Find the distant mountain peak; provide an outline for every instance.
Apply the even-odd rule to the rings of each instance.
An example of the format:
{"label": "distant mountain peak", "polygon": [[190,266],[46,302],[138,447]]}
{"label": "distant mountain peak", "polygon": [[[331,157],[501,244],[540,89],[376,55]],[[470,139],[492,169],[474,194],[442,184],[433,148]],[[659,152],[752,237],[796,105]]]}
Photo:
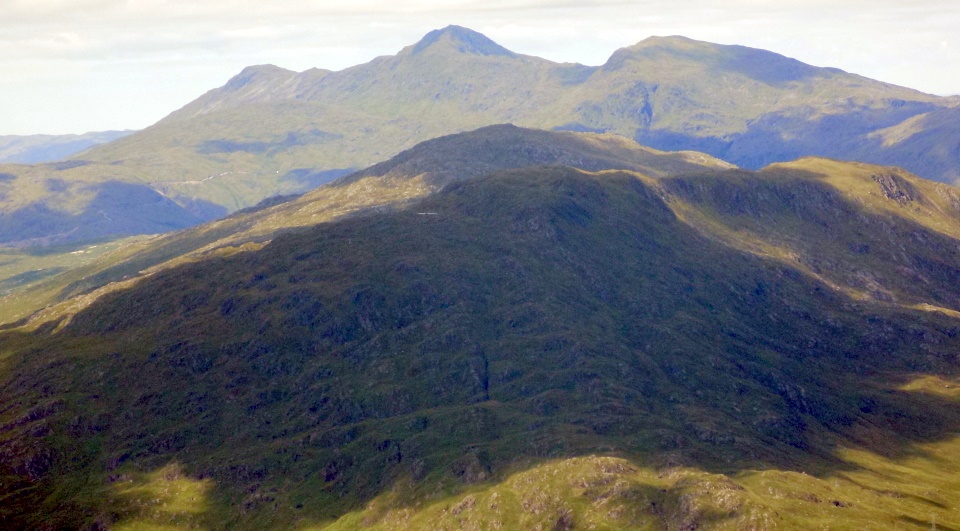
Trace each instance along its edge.
{"label": "distant mountain peak", "polygon": [[700,41],[687,37],[679,35],[660,36],[654,35],[641,40],[636,46],[663,45],[671,45],[675,46],[690,45],[707,45],[711,44],[704,41]]}
{"label": "distant mountain peak", "polygon": [[507,56],[512,57],[516,54],[498,44],[481,33],[457,25],[450,25],[444,28],[435,30],[428,33],[418,42],[412,48],[410,52],[413,56],[419,54],[430,48],[440,45],[453,48],[460,53],[489,56]]}
{"label": "distant mountain peak", "polygon": [[699,63],[707,68],[740,74],[770,85],[801,81],[817,77],[842,73],[840,69],[816,67],[776,53],[746,46],[717,44],[688,38],[681,36],[651,36],[634,45],[616,50],[603,67],[608,70],[615,70],[624,67],[629,61],[638,60],[661,62],[665,65],[673,61],[682,61]]}
{"label": "distant mountain peak", "polygon": [[703,58],[707,56],[721,54],[737,47],[701,41],[682,36],[676,35],[672,36],[650,36],[633,45],[622,48],[614,52],[612,58],[625,55],[632,56],[652,56],[656,54],[667,54],[671,56],[684,56],[690,58]]}
{"label": "distant mountain peak", "polygon": [[271,64],[264,64],[245,67],[239,74],[230,79],[224,87],[228,91],[234,91],[244,87],[251,83],[265,79],[271,79],[283,74],[294,75],[297,73]]}

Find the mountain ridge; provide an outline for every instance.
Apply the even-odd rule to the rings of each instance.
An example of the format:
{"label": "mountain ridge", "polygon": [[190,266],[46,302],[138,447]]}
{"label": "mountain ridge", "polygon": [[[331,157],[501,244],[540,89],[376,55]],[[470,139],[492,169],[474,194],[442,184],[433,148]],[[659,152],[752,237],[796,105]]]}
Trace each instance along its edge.
{"label": "mountain ridge", "polygon": [[[388,209],[434,192],[451,182],[488,172],[539,164],[569,165],[596,171],[607,169],[630,169],[658,178],[693,173],[730,170],[731,165],[699,153],[662,153],[614,135],[536,131],[503,124],[431,140],[386,161],[298,197],[237,214],[209,224],[126,247],[127,258],[115,263],[116,257],[93,263],[23,291],[7,304],[11,311],[3,315],[4,319],[19,319],[46,305],[56,305],[36,318],[37,323],[57,318],[65,308],[74,307],[69,299],[118,281],[133,278],[173,265],[225,253],[258,248],[282,231],[309,226],[369,210]],[[911,218],[928,229],[938,230],[938,217],[953,218],[960,205],[956,190],[948,186],[923,181],[900,170],[861,164],[850,164],[828,159],[808,158],[792,163],[771,166],[760,173],[773,175],[779,172],[837,176],[826,181],[840,192],[889,215]],[[805,249],[785,250],[781,241],[773,246],[777,253],[816,255],[816,239],[805,244]],[[913,190],[899,198],[916,198],[901,204],[886,196],[900,190]],[[864,257],[853,253],[845,258],[851,264]],[[852,287],[864,282],[848,277],[844,282]],[[724,178],[741,179],[735,171]],[[904,272],[914,269],[912,264],[903,264]],[[768,254],[771,249],[767,243],[760,245]],[[729,245],[732,241],[728,235],[721,237]],[[910,273],[916,278],[924,278],[922,273]],[[855,267],[847,264],[846,269],[855,271]]]}
{"label": "mountain ridge", "polygon": [[[35,204],[55,212],[83,209],[76,204],[81,187],[97,187],[97,181],[116,180],[147,188],[179,204],[194,220],[203,221],[256,204],[269,196],[299,193],[339,176],[386,159],[427,139],[502,122],[533,128],[614,133],[664,151],[694,150],[752,169],[809,155],[902,165],[927,177],[950,180],[960,163],[948,146],[955,131],[942,125],[954,101],[832,70],[810,66],[776,54],[742,47],[714,45],[677,37],[649,39],[613,53],[607,64],[596,67],[555,62],[502,50],[480,33],[449,26],[396,53],[336,72],[314,69],[299,73],[271,66],[250,67],[142,132],[90,150],[70,168],[0,168],[15,178],[3,186],[27,190],[17,201],[0,201],[0,210],[29,217]],[[914,123],[939,130],[915,137],[916,143],[890,143],[877,139],[880,132]],[[128,230],[99,223],[94,238],[130,234]],[[37,183],[67,181],[69,194]],[[51,235],[50,241],[71,241],[70,228]],[[139,231],[162,232],[170,223]],[[923,113],[933,116],[929,122],[915,119]]]}
{"label": "mountain ridge", "polygon": [[601,68],[610,69],[622,64],[627,58],[639,56],[652,59],[664,55],[676,58],[704,61],[710,63],[719,70],[733,70],[742,72],[759,81],[774,84],[798,81],[823,73],[842,74],[849,74],[841,69],[830,67],[817,67],[774,52],[740,45],[724,45],[695,40],[683,36],[676,35],[664,37],[654,36],[643,40],[634,45],[617,50]]}
{"label": "mountain ridge", "polygon": [[[956,102],[744,47],[711,45],[682,38],[653,38],[618,51],[602,66],[565,65],[510,52],[475,32],[454,26],[435,31],[397,54],[337,72],[253,66],[148,129],[69,160],[35,167],[0,166],[0,202],[28,229],[44,218],[59,233],[96,236],[93,219],[163,222],[232,214],[170,234],[119,242],[67,271],[29,271],[7,285],[47,277],[1,302],[0,342],[0,525],[13,528],[467,529],[694,528],[960,527],[960,190],[889,165],[839,160],[857,154],[905,161],[949,176]],[[256,199],[325,182],[302,195]],[[746,168],[689,147],[732,156]],[[148,206],[165,213],[144,221]],[[57,212],[82,220],[71,226]]]}
{"label": "mountain ridge", "polygon": [[[572,521],[612,526],[747,526],[762,521],[802,528],[828,521],[856,524],[936,518],[943,525],[954,525],[958,429],[956,315],[922,307],[923,301],[957,313],[960,295],[948,264],[960,264],[960,218],[933,217],[960,194],[893,169],[815,158],[758,172],[724,168],[655,178],[622,170],[589,171],[561,166],[513,168],[456,180],[415,202],[281,234],[263,247],[184,264],[102,297],[55,332],[55,321],[32,332],[3,331],[0,440],[6,484],[25,486],[2,508],[5,519],[30,526],[50,517],[59,525],[153,525],[332,528],[389,527],[435,523],[530,526]],[[621,495],[601,487],[621,481],[635,488]],[[406,159],[394,166],[415,175],[422,165]],[[578,138],[570,133],[539,133],[555,138]],[[609,512],[590,509],[609,498]]]}
{"label": "mountain ridge", "polygon": [[[69,307],[73,304],[65,299],[155,270],[168,261],[190,261],[221,250],[260,245],[282,231],[324,222],[368,209],[388,208],[434,192],[451,182],[493,171],[542,164],[576,165],[594,170],[626,168],[657,176],[687,171],[706,171],[731,168],[729,164],[699,153],[666,153],[644,147],[620,136],[531,130],[508,125],[498,125],[426,141],[386,161],[279,204],[237,213],[215,222],[126,247],[126,253],[136,253],[117,265],[109,261],[100,267],[97,262],[60,276],[67,279],[53,295],[45,282],[18,296],[18,303],[8,305],[19,310],[3,315],[3,319],[18,319],[45,305],[59,302]],[[57,277],[50,280],[53,285],[61,284]],[[51,310],[43,320],[58,313]]]}

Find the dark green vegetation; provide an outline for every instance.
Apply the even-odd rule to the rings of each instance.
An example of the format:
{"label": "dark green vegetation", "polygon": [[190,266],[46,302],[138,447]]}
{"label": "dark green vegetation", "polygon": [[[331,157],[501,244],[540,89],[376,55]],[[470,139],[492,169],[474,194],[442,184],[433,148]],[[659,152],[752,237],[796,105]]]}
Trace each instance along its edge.
{"label": "dark green vegetation", "polygon": [[[716,168],[731,168],[729,164],[699,153],[664,153],[644,147],[616,135],[579,134],[539,131],[500,125],[428,141],[389,160],[299,197],[273,198],[254,208],[242,210],[222,220],[133,244],[126,242],[121,249],[78,267],[73,254],[61,256],[62,266],[70,266],[66,272],[43,281],[12,289],[14,294],[1,299],[0,322],[15,321],[49,305],[66,301],[66,311],[75,311],[76,297],[109,284],[140,276],[187,261],[259,246],[283,230],[325,222],[365,209],[400,205],[435,191],[448,182],[503,169],[549,164],[574,166],[592,170],[629,169],[657,176]],[[9,267],[12,285],[20,273],[34,274],[39,265],[33,260],[17,260]],[[62,305],[40,316],[45,320],[61,314]]]}
{"label": "dark green vegetation", "polygon": [[[436,141],[302,198],[231,219],[248,219],[238,244],[157,269],[152,275],[0,335],[0,517],[13,526],[221,527],[530,528],[820,528],[960,528],[960,374],[960,192],[892,168],[810,158],[753,172],[725,167],[700,154],[660,154],[602,137],[494,128]],[[331,214],[331,193],[357,197],[390,189],[400,190],[390,201],[354,203],[353,215]],[[515,144],[518,169],[484,166],[507,157]],[[273,228],[268,241],[252,238],[258,222]],[[198,239],[204,230],[238,231],[216,224],[184,232]],[[543,156],[563,166],[526,166]]]}
{"label": "dark green vegetation", "polygon": [[[299,73],[268,65],[248,67],[222,87],[211,91],[146,130],[90,150],[63,164],[30,167],[1,166],[0,173],[12,176],[11,183],[0,182],[0,210],[16,231],[0,235],[0,244],[36,244],[105,236],[160,232],[219,217],[273,195],[303,192],[358,168],[369,166],[427,139],[498,123],[540,128],[614,133],[660,149],[702,151],[747,168],[813,155],[899,165],[928,178],[950,182],[958,176],[957,134],[951,117],[958,100],[929,95],[828,68],[818,68],[769,52],[736,46],[721,46],[678,37],[652,38],[615,52],[603,66],[561,64],[509,51],[476,32],[453,26],[433,32],[396,54],[337,72],[315,69]],[[120,185],[136,191],[135,198],[125,204],[97,201]],[[154,213],[152,217],[136,218],[140,210]],[[38,233],[18,235],[29,225]]]}

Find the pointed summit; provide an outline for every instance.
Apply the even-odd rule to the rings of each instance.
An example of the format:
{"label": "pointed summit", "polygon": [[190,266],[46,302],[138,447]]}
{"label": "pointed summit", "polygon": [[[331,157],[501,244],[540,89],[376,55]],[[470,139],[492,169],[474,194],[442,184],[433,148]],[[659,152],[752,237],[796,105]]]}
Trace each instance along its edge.
{"label": "pointed summit", "polygon": [[466,28],[454,25],[450,25],[444,28],[431,31],[412,47],[411,54],[418,55],[428,49],[440,46],[453,49],[460,53],[489,56],[507,56],[512,57],[516,54],[498,44],[482,34]]}

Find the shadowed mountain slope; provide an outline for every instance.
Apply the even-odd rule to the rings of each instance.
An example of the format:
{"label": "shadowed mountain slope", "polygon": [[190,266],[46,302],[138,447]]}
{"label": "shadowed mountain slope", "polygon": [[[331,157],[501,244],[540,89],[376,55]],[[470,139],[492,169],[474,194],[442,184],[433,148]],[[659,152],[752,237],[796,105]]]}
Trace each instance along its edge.
{"label": "shadowed mountain slope", "polygon": [[[0,444],[5,522],[23,526],[156,525],[263,528],[487,526],[709,528],[929,525],[960,526],[957,520],[960,338],[960,199],[956,191],[892,168],[807,159],[754,172],[726,168],[653,177],[634,172],[535,166],[458,179],[454,167],[441,190],[415,201],[281,234],[258,250],[207,258],[164,271],[100,298],[57,331],[54,322],[33,331],[9,330],[0,335]],[[424,170],[413,151],[370,175],[346,179],[342,188],[389,178],[390,171]],[[542,134],[579,145],[610,142],[609,137]],[[478,145],[452,136],[432,143],[470,150]],[[676,161],[687,156],[649,153]]]}
{"label": "shadowed mountain slope", "polygon": [[918,115],[892,127],[875,132],[868,136],[870,142],[863,142],[857,150],[852,150],[850,157],[868,159],[887,164],[894,164],[909,168],[916,173],[952,183],[960,182],[960,106]]}
{"label": "shadowed mountain slope", "polygon": [[[889,128],[905,127],[922,114],[938,122],[957,102],[827,68],[818,68],[769,52],[737,46],[721,46],[678,37],[654,37],[615,52],[603,66],[561,64],[509,51],[477,32],[454,26],[432,32],[401,52],[336,72],[314,69],[299,73],[268,65],[250,67],[148,129],[88,151],[69,168],[38,167],[31,171],[17,167],[0,167],[0,172],[12,176],[11,186],[29,191],[15,200],[0,199],[0,208],[11,213],[38,203],[52,211],[84,208],[70,193],[38,188],[36,183],[59,179],[91,187],[102,180],[118,180],[152,188],[204,221],[246,207],[272,195],[298,193],[392,156],[427,139],[497,123],[511,123],[526,127],[614,133],[659,149],[701,151],[750,169],[810,155],[901,165],[927,178],[949,181],[956,175],[956,159],[946,154],[932,163],[914,153],[923,146],[953,143],[930,135],[914,137],[920,148],[895,147],[871,140]],[[126,233],[103,224],[93,231],[103,236]],[[66,240],[77,237],[54,227],[51,236]],[[949,128],[936,130],[954,138]]]}
{"label": "shadowed mountain slope", "polygon": [[[296,198],[288,198],[276,205],[267,204],[192,229],[167,235],[135,245],[129,245],[95,262],[34,285],[6,298],[7,313],[0,316],[5,321],[19,319],[44,306],[95,290],[111,282],[121,281],[189,260],[256,247],[271,239],[280,231],[312,225],[370,209],[394,208],[437,190],[447,183],[499,170],[537,165],[568,165],[592,170],[629,169],[656,176],[727,169],[730,164],[699,153],[666,153],[646,148],[619,136],[535,130],[499,125],[425,142],[393,158]],[[69,301],[40,316],[46,320],[62,311],[74,311],[75,301]]]}
{"label": "shadowed mountain slope", "polygon": [[106,131],[102,132],[93,132],[77,135],[0,135],[0,163],[36,164],[55,161],[69,157],[93,146],[111,141],[133,133],[133,131]]}

